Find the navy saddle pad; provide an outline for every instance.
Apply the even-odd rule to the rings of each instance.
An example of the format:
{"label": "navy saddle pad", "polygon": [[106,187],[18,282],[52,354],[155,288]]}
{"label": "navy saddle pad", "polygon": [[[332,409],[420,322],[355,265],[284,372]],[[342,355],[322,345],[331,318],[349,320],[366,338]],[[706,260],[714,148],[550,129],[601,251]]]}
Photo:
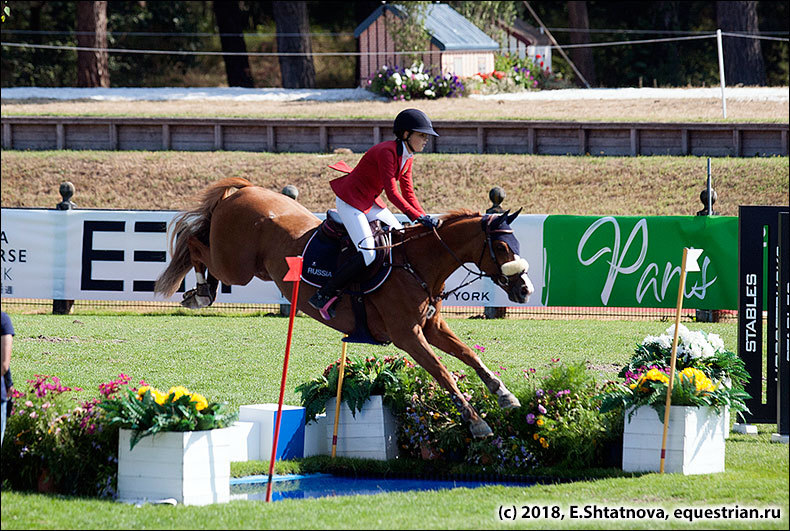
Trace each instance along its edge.
{"label": "navy saddle pad", "polygon": [[[327,218],[315,231],[306,245],[303,254],[302,280],[311,285],[317,287],[323,286],[337,269],[340,264],[349,259],[354,253],[359,252],[352,243],[335,209],[327,211]],[[391,239],[388,231],[381,228],[380,222],[375,221],[370,223],[374,234],[376,247],[387,247],[377,251],[376,259],[368,268],[362,278],[357,282],[352,284],[353,290],[369,293],[380,287],[388,277],[392,269],[390,257],[391,253],[389,246]]]}

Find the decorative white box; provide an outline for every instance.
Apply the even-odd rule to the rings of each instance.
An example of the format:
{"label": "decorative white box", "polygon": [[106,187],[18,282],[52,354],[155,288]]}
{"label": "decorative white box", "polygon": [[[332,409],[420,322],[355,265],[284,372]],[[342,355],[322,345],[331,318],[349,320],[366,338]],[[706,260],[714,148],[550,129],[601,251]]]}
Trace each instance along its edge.
{"label": "decorative white box", "polygon": [[[302,458],[304,454],[305,430],[305,409],[299,406],[283,405],[278,444],[277,449],[276,460]],[[279,404],[265,403],[264,404],[242,405],[239,409],[239,421],[246,422],[254,422],[260,425],[260,442],[259,459],[268,461],[271,457],[272,445],[274,438],[275,423]]]}
{"label": "decorative white box", "polygon": [[[398,456],[397,435],[397,425],[394,417],[387,407],[383,405],[381,396],[371,396],[354,418],[346,402],[342,402],[338,424],[338,439],[336,451],[336,456],[355,457],[382,460],[392,459]],[[326,405],[326,424],[328,454],[331,454],[335,412],[336,399],[332,398]]]}
{"label": "decorative white box", "polygon": [[[327,418],[326,414],[319,414],[315,420],[306,424],[305,429],[304,457],[319,455],[331,455],[331,446],[327,449],[327,430],[331,431],[333,425],[328,427],[330,421]],[[331,422],[334,423],[334,417],[332,417]]]}
{"label": "decorative white box", "polygon": [[121,429],[119,436],[118,487],[119,499],[123,501],[147,501],[154,502],[172,498],[185,505],[204,505],[229,501],[231,443],[229,437],[231,430],[226,428],[203,431],[179,432],[164,432],[142,438],[130,451],[131,430]]}
{"label": "decorative white box", "polygon": [[[685,475],[723,472],[725,468],[725,417],[720,410],[709,407],[671,406],[666,445],[666,453],[664,469],[665,473],[681,473]],[[625,412],[622,470],[632,472],[660,472],[660,459],[663,431],[663,424],[659,419],[657,412],[651,406],[638,407],[629,422],[630,410]]]}
{"label": "decorative white box", "polygon": [[[231,451],[230,458],[231,462],[239,461],[244,462],[252,460],[261,460],[260,451],[260,425],[255,422],[236,421],[229,429],[230,431]],[[267,455],[266,459],[270,458]]]}

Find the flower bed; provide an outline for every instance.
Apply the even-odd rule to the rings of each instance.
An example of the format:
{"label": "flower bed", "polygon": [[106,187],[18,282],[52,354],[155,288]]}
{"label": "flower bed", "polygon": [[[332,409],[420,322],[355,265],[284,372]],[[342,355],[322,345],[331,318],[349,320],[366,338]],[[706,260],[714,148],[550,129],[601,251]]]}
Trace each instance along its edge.
{"label": "flower bed", "polygon": [[139,389],[130,385],[132,378],[122,373],[115,380],[98,385],[101,398],[81,399],[82,388],[65,386],[57,376],[37,375],[29,381],[26,392],[15,390],[12,395],[13,409],[7,421],[6,438],[2,447],[2,483],[15,490],[36,490],[74,495],[113,497],[117,496],[117,475],[119,427],[132,429],[131,448],[143,437],[165,431],[195,431],[226,427],[232,423],[236,416],[223,413],[224,404],[210,403],[202,396],[179,386],[164,393],[141,382]]}
{"label": "flower bed", "polygon": [[536,56],[537,65],[530,59],[508,54],[496,55],[494,72],[480,72],[468,78],[460,78],[454,74],[426,71],[423,63],[414,63],[410,68],[384,66],[367,81],[366,89],[392,100],[436,99],[443,97],[457,97],[472,93],[492,94],[528,90],[539,90],[549,88],[565,88],[571,85],[558,74],[552,74],[544,65],[540,55]]}
{"label": "flower bed", "polygon": [[[479,440],[473,439],[450,395],[424,370],[405,359],[388,356],[384,358],[348,359],[343,382],[343,398],[356,410],[372,394],[380,394],[398,422],[398,443],[401,456],[433,461],[437,460],[476,465],[493,472],[509,474],[527,473],[537,467],[558,465],[577,469],[598,466],[604,461],[608,446],[620,436],[622,418],[615,414],[601,415],[598,411],[599,402],[595,397],[601,393],[592,376],[582,364],[566,366],[555,358],[546,368],[546,375],[540,378],[535,368],[513,371],[501,366],[498,372],[521,402],[522,407],[514,410],[501,410],[496,399],[475,376],[472,380],[463,372],[454,372],[453,376],[460,390],[492,428],[495,437]],[[323,411],[328,401],[336,396],[339,361],[327,367],[322,375],[297,387],[307,412],[308,421]]]}
{"label": "flower bed", "polygon": [[[733,412],[748,411],[744,401],[750,397],[743,389],[749,377],[742,360],[734,353],[726,349],[718,334],[708,334],[703,331],[691,331],[683,325],[679,325],[676,367],[670,404],[680,406],[713,407],[724,413],[728,407]],[[623,410],[647,406],[653,406],[663,423],[671,362],[671,351],[674,334],[674,324],[659,336],[647,336],[637,347],[629,363],[621,369],[619,376],[625,380],[610,387],[607,394],[603,396],[602,411]]]}

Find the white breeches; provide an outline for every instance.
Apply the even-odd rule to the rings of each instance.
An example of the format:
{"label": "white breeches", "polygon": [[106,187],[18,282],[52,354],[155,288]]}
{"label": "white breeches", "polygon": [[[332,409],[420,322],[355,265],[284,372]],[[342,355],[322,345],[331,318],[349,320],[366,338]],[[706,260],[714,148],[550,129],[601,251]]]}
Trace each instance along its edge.
{"label": "white breeches", "polygon": [[373,249],[375,245],[369,222],[377,219],[383,223],[393,228],[399,229],[403,226],[392,213],[388,209],[379,207],[375,205],[366,213],[365,213],[348,204],[338,197],[336,197],[336,208],[352,240],[363,255],[364,259],[366,265],[370,265],[375,258],[376,253]]}

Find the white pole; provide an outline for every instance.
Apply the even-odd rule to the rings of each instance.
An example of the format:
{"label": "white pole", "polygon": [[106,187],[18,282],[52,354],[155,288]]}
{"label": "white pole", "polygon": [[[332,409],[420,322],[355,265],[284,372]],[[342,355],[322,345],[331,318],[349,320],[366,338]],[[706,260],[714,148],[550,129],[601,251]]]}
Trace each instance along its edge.
{"label": "white pole", "polygon": [[725,91],[724,57],[723,55],[722,38],[722,34],[720,29],[717,29],[716,35],[717,39],[718,57],[720,79],[721,93],[722,106],[723,118],[727,118],[726,106]]}
{"label": "white pole", "polygon": [[708,215],[713,215],[712,208],[712,192],[711,169],[711,159],[712,158],[708,157],[707,162],[707,211]]}

